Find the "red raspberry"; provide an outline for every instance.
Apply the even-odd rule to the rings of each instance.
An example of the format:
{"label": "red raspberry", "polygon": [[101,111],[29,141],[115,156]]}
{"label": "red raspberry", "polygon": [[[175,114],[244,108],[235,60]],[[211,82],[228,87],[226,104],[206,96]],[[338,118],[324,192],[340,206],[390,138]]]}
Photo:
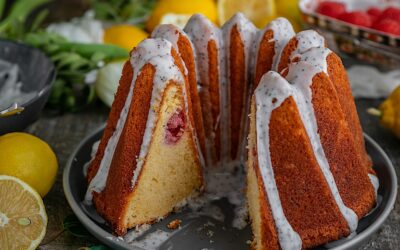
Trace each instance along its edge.
{"label": "red raspberry", "polygon": [[369,15],[363,12],[359,11],[353,11],[355,12],[351,12],[345,13],[339,16],[338,18],[343,21],[346,22],[356,25],[365,27],[369,27],[372,25],[372,21]]}
{"label": "red raspberry", "polygon": [[182,110],[177,110],[169,119],[167,123],[166,130],[165,139],[167,144],[173,144],[177,143],[184,133],[186,125],[186,121],[185,114]]}
{"label": "red raspberry", "polygon": [[379,19],[392,19],[398,21],[396,22],[400,22],[400,9],[395,7],[389,7],[385,9],[380,16]]}
{"label": "red raspberry", "polygon": [[325,1],[320,3],[316,10],[316,12],[329,17],[336,18],[342,14],[346,12],[346,8],[344,4],[342,3],[337,2],[333,1]]}
{"label": "red raspberry", "polygon": [[372,26],[372,28],[383,32],[396,35],[400,35],[400,23],[397,22],[397,21],[390,19],[384,19],[379,21]]}

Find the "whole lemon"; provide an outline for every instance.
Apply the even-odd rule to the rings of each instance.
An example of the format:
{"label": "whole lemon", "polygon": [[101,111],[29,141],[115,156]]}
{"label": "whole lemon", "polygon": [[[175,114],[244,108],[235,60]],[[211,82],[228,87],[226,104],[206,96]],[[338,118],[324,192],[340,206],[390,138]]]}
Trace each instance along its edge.
{"label": "whole lemon", "polygon": [[116,45],[126,49],[130,51],[140,42],[148,37],[148,33],[137,27],[133,25],[125,24],[120,25],[115,25],[105,29],[104,35],[103,37],[104,43]]}
{"label": "whole lemon", "polygon": [[148,20],[146,24],[146,29],[151,32],[156,26],[160,24],[160,22],[164,15],[169,14],[186,14],[191,15],[196,13],[200,13],[204,15],[213,22],[217,24],[217,8],[216,4],[214,0],[193,0],[189,1],[175,0],[161,0],[157,2],[157,3],[153,11],[151,16]]}
{"label": "whole lemon", "polygon": [[27,183],[39,193],[43,197],[49,192],[55,181],[58,168],[58,165],[56,157],[54,153],[47,143],[36,137],[29,134],[16,132],[0,136],[0,175],[7,175],[16,177]]}

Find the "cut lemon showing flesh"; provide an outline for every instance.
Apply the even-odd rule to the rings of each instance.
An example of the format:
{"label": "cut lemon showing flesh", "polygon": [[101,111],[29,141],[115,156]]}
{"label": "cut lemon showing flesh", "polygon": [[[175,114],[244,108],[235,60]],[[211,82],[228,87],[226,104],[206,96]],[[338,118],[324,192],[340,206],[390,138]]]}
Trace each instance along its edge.
{"label": "cut lemon showing flesh", "polygon": [[0,175],[0,249],[36,249],[44,237],[46,231],[47,221],[47,217],[42,199],[39,194],[26,183],[14,177],[2,175]]}
{"label": "cut lemon showing flesh", "polygon": [[171,13],[176,14],[191,15],[196,13],[200,13],[204,15],[213,22],[216,23],[217,21],[217,8],[214,0],[192,0],[188,1],[176,0],[159,0],[156,5],[151,15],[146,24],[146,29],[151,32],[156,26],[160,24],[160,22],[164,15]]}
{"label": "cut lemon showing flesh", "polygon": [[188,21],[192,15],[188,14],[179,14],[167,13],[169,14],[165,14],[161,19],[160,24],[172,24],[182,29],[183,29]]}
{"label": "cut lemon showing flesh", "polygon": [[257,27],[262,28],[272,20],[276,18],[275,4],[274,0],[218,0],[218,12],[219,22],[221,26],[232,17],[236,12],[241,12],[257,26]]}

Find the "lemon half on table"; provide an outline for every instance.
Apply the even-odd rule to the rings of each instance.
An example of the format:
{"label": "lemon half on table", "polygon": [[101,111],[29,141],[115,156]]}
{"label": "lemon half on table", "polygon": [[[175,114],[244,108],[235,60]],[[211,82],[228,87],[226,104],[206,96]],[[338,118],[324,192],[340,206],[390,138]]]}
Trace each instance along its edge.
{"label": "lemon half on table", "polygon": [[0,175],[0,249],[36,249],[44,237],[46,232],[47,218],[43,202],[39,194],[26,183],[14,177],[4,175]]}
{"label": "lemon half on table", "polygon": [[241,12],[249,19],[259,28],[262,28],[271,21],[276,18],[276,9],[274,0],[218,0],[218,16],[220,25],[222,25],[232,17],[236,12]]}

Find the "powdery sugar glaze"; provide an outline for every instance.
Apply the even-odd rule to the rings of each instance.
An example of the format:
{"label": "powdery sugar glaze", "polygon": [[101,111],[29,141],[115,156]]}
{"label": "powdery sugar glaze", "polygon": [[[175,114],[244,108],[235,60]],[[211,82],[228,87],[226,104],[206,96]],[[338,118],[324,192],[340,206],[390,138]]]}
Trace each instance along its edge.
{"label": "powdery sugar glaze", "polygon": [[[226,120],[221,122],[221,126],[224,130],[223,145],[227,145],[229,147],[224,147],[225,151],[223,153],[225,159],[223,158],[224,163],[235,159],[230,159],[229,155],[231,143],[230,140],[231,130],[231,112],[235,112],[230,106],[232,96],[231,95],[231,82],[227,79],[231,79],[230,65],[231,59],[230,51],[231,41],[231,31],[236,27],[244,47],[244,59],[245,63],[244,68],[245,83],[244,84],[246,93],[251,85],[252,77],[250,68],[252,67],[252,62],[254,59],[252,55],[252,49],[254,46],[255,37],[257,32],[257,29],[252,22],[245,17],[242,13],[236,13],[230,20],[223,25],[222,32],[225,45],[226,78],[227,84],[226,88],[227,92],[226,96],[224,98],[223,111],[226,115]],[[247,116],[243,115],[241,122],[242,131],[236,131],[242,135],[239,139],[239,156],[245,148],[240,145],[241,143],[244,147],[243,139],[246,129]],[[241,113],[245,114],[248,109],[248,102],[246,102]],[[246,94],[245,98],[248,100],[250,95]]]}
{"label": "powdery sugar glaze", "polygon": [[288,221],[284,213],[275,179],[273,170],[269,145],[269,125],[272,111],[280,106],[288,97],[296,95],[294,88],[283,78],[276,72],[270,71],[264,75],[254,93],[256,105],[256,124],[258,159],[260,172],[262,177],[265,189],[270,207],[277,231],[280,245],[283,250],[301,249],[302,243],[300,236],[292,227]]}
{"label": "powdery sugar glaze", "polygon": [[[226,98],[227,88],[226,90],[227,80],[225,67],[226,63],[224,53],[224,41],[222,37],[222,33],[220,29],[216,27],[213,23],[204,16],[200,14],[194,14],[189,20],[184,29],[184,30],[191,41],[193,45],[195,53],[196,69],[197,80],[198,80],[200,89],[204,86],[210,86],[209,77],[209,67],[208,46],[210,41],[214,41],[217,49],[218,67],[219,91],[218,96],[220,96],[220,108],[221,112],[214,122],[215,125],[222,121],[226,120],[226,113],[223,108],[224,101]],[[213,144],[213,138],[210,142],[210,138],[207,138],[207,158],[211,160],[211,154],[210,149]],[[222,139],[224,134],[223,132],[226,128],[221,125],[221,137]],[[214,127],[212,132],[213,136],[211,137],[215,138],[216,127]]]}
{"label": "powdery sugar glaze", "polygon": [[[90,183],[85,198],[85,202],[90,204],[92,200],[92,191],[101,192],[105,187],[109,170],[114,154],[117,145],[125,124],[133,96],[133,91],[136,80],[140,73],[140,69],[146,64],[157,65],[153,83],[153,88],[151,100],[151,107],[158,107],[160,103],[163,91],[169,81],[173,81],[179,84],[184,84],[185,79],[180,70],[174,63],[174,59],[171,54],[172,45],[169,41],[162,39],[146,39],[138,45],[131,55],[130,61],[133,69],[133,78],[125,104],[118,120],[116,128],[113,134],[109,140],[105,149],[104,157],[102,159],[98,170],[95,176]],[[144,136],[137,162],[132,181],[132,186],[134,186],[141,170],[150,145],[153,130],[155,126],[157,116],[157,110],[150,108],[148,116]],[[187,104],[187,96],[184,88],[182,88],[185,101]],[[188,117],[188,107],[185,106],[186,117]]]}
{"label": "powdery sugar glaze", "polygon": [[354,211],[347,207],[343,202],[337,187],[322,145],[318,131],[318,127],[313,105],[312,104],[312,92],[311,88],[312,84],[312,80],[315,75],[321,72],[320,68],[316,67],[309,63],[302,61],[301,62],[290,64],[288,74],[286,78],[296,89],[299,94],[293,96],[297,105],[303,123],[309,138],[316,158],[319,166],[324,176],[341,213],[348,223],[351,232],[353,232],[357,229],[358,219]]}
{"label": "powdery sugar glaze", "polygon": [[296,50],[292,52],[292,55],[301,54],[305,52],[311,48],[320,47],[324,47],[325,45],[325,40],[323,36],[322,36],[317,32],[313,30],[305,30],[305,31],[298,32],[296,36],[297,44]]}
{"label": "powdery sugar glaze", "polygon": [[[253,61],[254,63],[258,61],[258,53],[260,44],[263,37],[265,33],[269,30],[273,30],[273,38],[269,42],[274,43],[274,49],[273,64],[271,70],[277,71],[277,69],[282,50],[290,39],[295,36],[295,33],[292,26],[290,22],[285,18],[280,17],[272,21],[263,29],[258,31],[256,37],[254,45],[254,55],[256,60]],[[254,64],[252,67],[254,68]]]}

